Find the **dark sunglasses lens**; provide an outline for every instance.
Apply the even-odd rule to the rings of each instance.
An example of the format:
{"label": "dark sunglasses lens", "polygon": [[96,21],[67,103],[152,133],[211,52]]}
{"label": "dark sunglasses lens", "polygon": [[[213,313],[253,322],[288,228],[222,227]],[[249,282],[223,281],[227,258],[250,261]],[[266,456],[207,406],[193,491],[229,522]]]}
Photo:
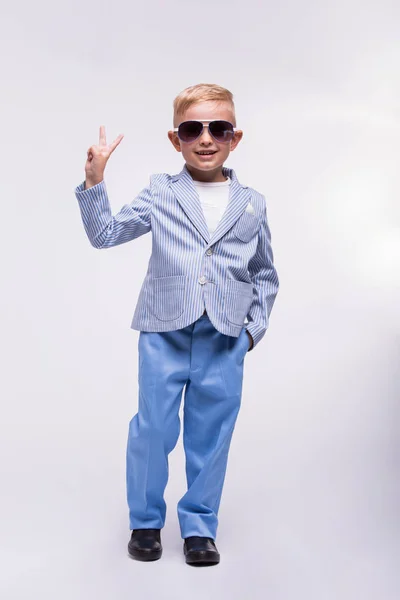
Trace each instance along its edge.
{"label": "dark sunglasses lens", "polygon": [[233,137],[234,133],[232,124],[226,121],[218,120],[219,121],[214,121],[209,124],[209,129],[211,133],[216,140],[220,142],[225,142],[230,141]]}
{"label": "dark sunglasses lens", "polygon": [[182,141],[187,142],[191,142],[198,138],[201,133],[203,128],[202,123],[194,121],[187,121],[180,124],[178,130],[178,136]]}

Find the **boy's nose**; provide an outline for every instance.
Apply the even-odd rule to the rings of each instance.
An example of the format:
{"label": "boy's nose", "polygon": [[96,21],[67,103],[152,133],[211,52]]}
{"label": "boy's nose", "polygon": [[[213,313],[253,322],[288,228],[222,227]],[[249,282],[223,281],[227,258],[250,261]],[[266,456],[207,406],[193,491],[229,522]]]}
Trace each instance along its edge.
{"label": "boy's nose", "polygon": [[209,132],[208,127],[204,127],[203,130],[203,131],[199,139],[200,141],[204,142],[208,142],[212,143],[213,141],[213,139]]}

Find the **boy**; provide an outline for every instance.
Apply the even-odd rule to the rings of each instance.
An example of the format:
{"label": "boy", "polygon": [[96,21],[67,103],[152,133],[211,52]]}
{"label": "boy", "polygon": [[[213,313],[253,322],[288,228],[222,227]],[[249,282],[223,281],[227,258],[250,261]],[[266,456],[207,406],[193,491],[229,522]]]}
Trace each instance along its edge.
{"label": "boy", "polygon": [[213,565],[219,562],[220,556],[215,544],[219,509],[230,443],[241,401],[244,358],[264,336],[280,282],[274,265],[264,196],[252,188],[240,184],[233,170],[223,166],[231,151],[235,149],[244,133],[236,127],[235,108],[231,92],[215,84],[199,84],[185,89],[174,100],[174,128],[167,133],[175,149],[182,153],[185,163],[181,173],[172,176],[165,173],[151,175],[149,183],[130,204],[125,204],[116,215],[112,215],[103,176],[106,163],[123,136],[107,146],[104,127],[100,127],[99,145],[90,147],[85,168],[86,178],[75,190],[87,236],[94,248],[107,248],[133,240],[152,231],[152,252],[131,325],[132,329],[139,330],[138,411],[130,422],[127,449],[127,490],[131,535],[128,547],[129,554],[137,560],[157,560],[162,554],[160,531],[165,524],[166,506],[163,496],[168,477],[168,455],[176,445],[180,431],[179,408],[184,388],[184,418],[183,439],[186,462],[187,491],[178,503],[177,510],[186,564]]}

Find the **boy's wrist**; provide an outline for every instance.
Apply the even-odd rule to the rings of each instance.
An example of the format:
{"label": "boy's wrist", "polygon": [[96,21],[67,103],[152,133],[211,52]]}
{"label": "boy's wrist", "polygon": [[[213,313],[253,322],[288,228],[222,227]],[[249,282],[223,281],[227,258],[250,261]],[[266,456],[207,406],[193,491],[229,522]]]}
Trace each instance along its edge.
{"label": "boy's wrist", "polygon": [[103,177],[98,177],[100,178],[92,179],[86,178],[84,184],[84,188],[85,190],[96,185],[102,181],[103,181]]}

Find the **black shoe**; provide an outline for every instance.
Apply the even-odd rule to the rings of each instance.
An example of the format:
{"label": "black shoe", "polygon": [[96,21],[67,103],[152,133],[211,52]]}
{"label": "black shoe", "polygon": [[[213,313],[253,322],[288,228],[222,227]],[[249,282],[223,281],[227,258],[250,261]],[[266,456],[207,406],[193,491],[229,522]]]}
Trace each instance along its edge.
{"label": "black shoe", "polygon": [[199,566],[213,565],[219,563],[220,559],[220,556],[216,547],[213,539],[208,537],[192,536],[185,538],[183,548],[186,559],[186,563],[189,564]]}
{"label": "black shoe", "polygon": [[132,531],[131,538],[128,544],[128,551],[130,555],[137,560],[148,561],[156,560],[162,557],[162,548],[160,534],[160,529],[134,529]]}

